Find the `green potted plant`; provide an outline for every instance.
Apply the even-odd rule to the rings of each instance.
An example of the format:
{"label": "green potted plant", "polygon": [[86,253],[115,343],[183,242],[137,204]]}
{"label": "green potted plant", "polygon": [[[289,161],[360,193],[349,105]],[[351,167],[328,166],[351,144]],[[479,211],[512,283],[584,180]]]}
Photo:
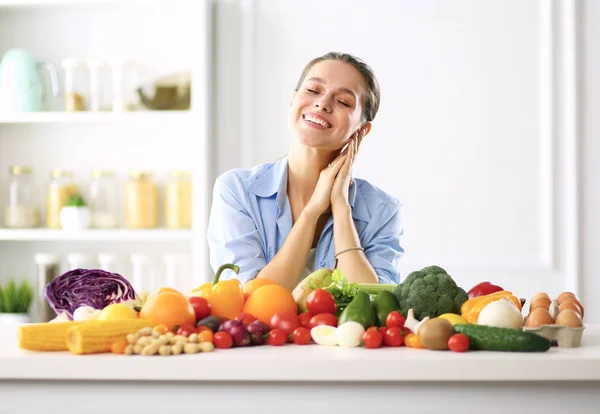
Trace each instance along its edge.
{"label": "green potted plant", "polygon": [[29,312],[30,307],[33,300],[33,290],[30,284],[25,280],[18,285],[13,279],[5,285],[0,287],[0,323],[27,323],[30,321]]}
{"label": "green potted plant", "polygon": [[86,204],[82,196],[78,194],[70,196],[66,204],[61,208],[60,215],[60,219],[61,227],[65,230],[69,230],[80,231],[89,228],[91,223],[91,215],[89,207]]}

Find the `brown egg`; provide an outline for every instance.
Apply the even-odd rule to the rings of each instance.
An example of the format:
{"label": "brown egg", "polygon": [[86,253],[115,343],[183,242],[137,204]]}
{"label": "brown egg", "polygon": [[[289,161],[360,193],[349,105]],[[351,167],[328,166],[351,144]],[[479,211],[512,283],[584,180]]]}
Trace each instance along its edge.
{"label": "brown egg", "polygon": [[549,309],[551,302],[552,302],[550,298],[544,297],[539,297],[534,300],[531,301],[530,306],[530,311],[536,308],[541,307],[547,310]]}
{"label": "brown egg", "polygon": [[565,325],[569,327],[574,328],[583,326],[582,321],[578,313],[573,310],[569,309],[565,309],[560,311],[556,319],[556,325]]}
{"label": "brown egg", "polygon": [[557,298],[558,305],[562,303],[569,298],[576,298],[576,296],[571,292],[562,292]]}
{"label": "brown egg", "polygon": [[550,299],[549,295],[547,293],[543,292],[538,292],[540,293],[536,293],[531,299],[530,302],[532,303],[537,300],[536,299],[541,297]]}
{"label": "brown egg", "polygon": [[563,305],[567,303],[571,303],[575,305],[579,308],[579,313],[582,318],[584,317],[584,308],[581,304],[576,298],[572,297],[564,300],[559,306]]}
{"label": "brown egg", "polygon": [[566,302],[561,303],[558,307],[559,312],[565,309],[569,309],[575,311],[581,318],[581,310],[579,306],[575,303],[570,301],[566,301]]}
{"label": "brown egg", "polygon": [[525,326],[532,328],[537,328],[543,325],[550,325],[555,323],[551,316],[548,310],[542,307],[539,307],[532,310],[529,314],[526,321]]}

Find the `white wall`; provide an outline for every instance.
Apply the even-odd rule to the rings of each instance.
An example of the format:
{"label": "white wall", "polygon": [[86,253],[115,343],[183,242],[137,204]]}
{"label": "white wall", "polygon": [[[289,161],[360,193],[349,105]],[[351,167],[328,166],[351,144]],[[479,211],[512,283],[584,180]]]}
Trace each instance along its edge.
{"label": "white wall", "polygon": [[[600,310],[592,305],[600,295],[590,292],[590,253],[599,243],[589,239],[590,205],[591,184],[593,157],[586,148],[583,204],[576,197],[579,186],[575,153],[591,145],[590,135],[577,135],[574,107],[570,103],[576,78],[571,74],[573,50],[569,41],[577,26],[571,16],[570,1],[417,1],[315,1],[290,2],[259,0],[248,10],[229,3],[217,12],[220,44],[239,42],[238,55],[231,49],[216,52],[220,92],[217,104],[218,173],[234,167],[248,166],[276,159],[287,152],[289,137],[286,118],[289,101],[303,65],[314,57],[332,50],[349,52],[365,59],[377,72],[382,88],[382,103],[372,133],[362,146],[354,174],[369,179],[404,201],[406,255],[401,266],[403,274],[429,264],[445,266],[460,284],[467,288],[488,278],[527,299],[540,290],[555,295],[564,290],[575,290],[589,307],[586,319],[600,320]],[[592,39],[590,21],[599,22],[597,3],[595,16],[587,15],[586,39]],[[585,243],[579,247],[576,242],[585,228]],[[237,154],[225,149],[234,144],[242,149]],[[587,208],[580,224],[582,204]],[[587,40],[586,52],[595,46]],[[239,31],[230,31],[234,21]]]}

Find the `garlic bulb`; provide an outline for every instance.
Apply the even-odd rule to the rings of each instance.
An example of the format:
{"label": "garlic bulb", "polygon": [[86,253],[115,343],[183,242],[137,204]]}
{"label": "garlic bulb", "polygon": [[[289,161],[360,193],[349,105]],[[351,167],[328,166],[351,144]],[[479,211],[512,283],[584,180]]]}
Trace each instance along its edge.
{"label": "garlic bulb", "polygon": [[477,321],[477,325],[484,325],[493,327],[497,327],[515,329],[520,329],[523,325],[523,318],[519,309],[511,302],[505,298],[499,299],[501,300],[491,302],[480,311]]}

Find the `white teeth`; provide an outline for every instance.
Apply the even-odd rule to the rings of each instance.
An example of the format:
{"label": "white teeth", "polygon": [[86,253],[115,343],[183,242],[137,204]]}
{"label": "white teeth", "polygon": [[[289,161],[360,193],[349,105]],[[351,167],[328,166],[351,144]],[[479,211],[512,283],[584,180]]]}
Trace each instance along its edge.
{"label": "white teeth", "polygon": [[309,115],[305,115],[305,120],[315,123],[324,127],[328,127],[329,125],[327,122],[322,120],[318,118],[313,117]]}

